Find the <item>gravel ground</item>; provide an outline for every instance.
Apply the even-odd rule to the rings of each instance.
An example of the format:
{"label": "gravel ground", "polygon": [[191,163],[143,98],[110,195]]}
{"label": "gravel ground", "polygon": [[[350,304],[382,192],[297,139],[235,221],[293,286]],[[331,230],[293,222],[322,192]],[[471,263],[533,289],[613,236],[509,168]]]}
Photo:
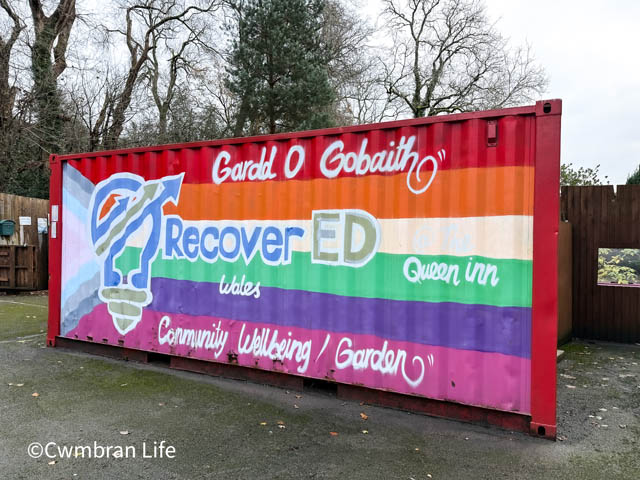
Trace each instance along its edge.
{"label": "gravel ground", "polygon": [[[640,479],[640,346],[572,342],[558,368],[558,442],[551,442],[516,433],[349,402],[316,391],[292,392],[277,388],[103,358],[45,347],[46,296],[0,296],[0,437],[0,478],[105,479],[109,478],[218,479],[348,478],[353,479],[535,479],[539,478]],[[122,447],[129,458],[93,458],[57,453],[57,447],[89,446],[95,452],[94,441],[98,447]],[[56,458],[29,458],[26,448],[34,442],[49,446]],[[143,458],[143,454],[158,456],[161,441],[176,450],[163,450],[164,458]]]}

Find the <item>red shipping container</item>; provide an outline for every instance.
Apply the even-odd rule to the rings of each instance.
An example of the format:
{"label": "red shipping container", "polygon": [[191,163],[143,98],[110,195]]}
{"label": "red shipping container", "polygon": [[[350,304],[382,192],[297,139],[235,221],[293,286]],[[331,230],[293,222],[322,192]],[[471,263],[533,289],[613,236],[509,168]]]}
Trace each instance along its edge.
{"label": "red shipping container", "polygon": [[104,344],[131,352],[152,352],[169,356],[173,365],[185,367],[185,359],[336,382],[348,394],[356,387],[381,402],[445,416],[492,423],[552,438],[556,435],[557,247],[561,100],[549,100],[526,107],[295,133],[51,157],[50,301],[48,343]]}

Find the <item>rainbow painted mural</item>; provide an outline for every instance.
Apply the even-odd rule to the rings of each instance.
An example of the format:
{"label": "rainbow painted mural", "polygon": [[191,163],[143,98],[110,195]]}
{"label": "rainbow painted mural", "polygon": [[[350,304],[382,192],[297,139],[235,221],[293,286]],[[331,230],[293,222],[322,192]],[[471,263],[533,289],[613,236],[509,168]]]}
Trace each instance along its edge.
{"label": "rainbow painted mural", "polygon": [[486,121],[480,119],[389,128],[381,126],[354,132],[323,134],[308,132],[277,139],[241,139],[152,150],[97,154],[66,160],[62,166],[62,259],[60,335],[69,338],[281,372],[527,414],[531,408],[532,257],[533,249],[534,116],[503,116],[497,124],[507,140],[493,148],[486,145]]}

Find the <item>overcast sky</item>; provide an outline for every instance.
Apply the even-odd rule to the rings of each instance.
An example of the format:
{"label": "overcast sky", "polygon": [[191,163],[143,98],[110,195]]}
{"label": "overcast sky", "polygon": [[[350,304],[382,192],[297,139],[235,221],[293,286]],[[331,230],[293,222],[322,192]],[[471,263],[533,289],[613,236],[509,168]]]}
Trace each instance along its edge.
{"label": "overcast sky", "polygon": [[[640,0],[613,0],[609,1],[577,0],[485,0],[489,17],[497,21],[498,30],[515,44],[529,42],[539,62],[545,68],[550,81],[544,98],[561,98],[563,102],[562,135],[562,162],[590,168],[600,163],[601,176],[608,175],[611,184],[625,183],[628,174],[640,164]],[[375,21],[380,2],[370,1],[369,16]]]}

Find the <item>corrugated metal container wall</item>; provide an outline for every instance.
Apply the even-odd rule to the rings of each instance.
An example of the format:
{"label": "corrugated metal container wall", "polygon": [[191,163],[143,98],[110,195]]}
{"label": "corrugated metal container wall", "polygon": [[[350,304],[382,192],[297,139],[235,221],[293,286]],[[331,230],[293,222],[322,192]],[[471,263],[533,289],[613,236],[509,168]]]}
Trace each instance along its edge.
{"label": "corrugated metal container wall", "polygon": [[[49,338],[61,337],[276,371],[499,410],[536,417],[532,397],[532,321],[534,262],[534,183],[537,171],[536,135],[546,111],[540,106],[293,134],[56,157],[52,158],[52,219],[58,223],[59,279],[59,317],[52,319]],[[546,102],[558,118],[558,144],[560,101]],[[534,422],[555,429],[554,421]]]}

